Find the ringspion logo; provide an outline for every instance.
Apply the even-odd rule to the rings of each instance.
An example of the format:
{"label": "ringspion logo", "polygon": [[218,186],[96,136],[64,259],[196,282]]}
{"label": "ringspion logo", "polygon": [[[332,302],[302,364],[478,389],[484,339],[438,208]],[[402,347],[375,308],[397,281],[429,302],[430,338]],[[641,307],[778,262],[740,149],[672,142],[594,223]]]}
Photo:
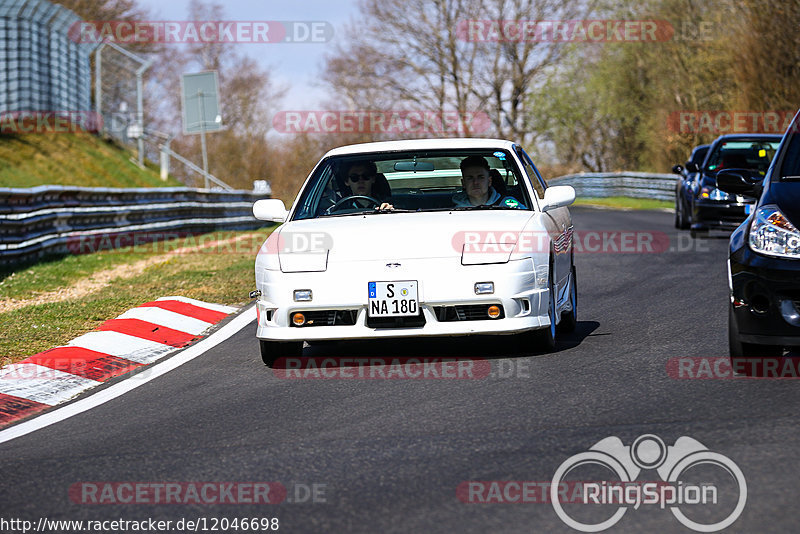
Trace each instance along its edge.
{"label": "ringspion logo", "polygon": [[[559,518],[570,527],[581,532],[600,532],[617,524],[630,509],[636,510],[643,506],[656,505],[663,509],[667,508],[682,525],[699,532],[717,532],[733,524],[742,513],[747,499],[747,484],[741,469],[730,458],[711,450],[695,439],[684,436],[677,439],[674,445],[668,447],[658,435],[646,434],[640,436],[628,447],[615,435],[601,440],[584,452],[571,456],[557,468],[550,485],[550,502]],[[571,473],[583,480],[581,493],[582,499],[579,504],[566,504],[559,498],[559,489],[563,483],[572,481]],[[656,471],[662,482],[632,484],[642,472]],[[589,506],[605,519],[590,518],[580,514]],[[699,516],[693,513],[696,506],[715,507],[710,513]],[[589,468],[594,475],[600,471],[611,474],[611,478],[584,477]],[[698,475],[705,478],[702,483],[693,483],[689,477]],[[714,478],[713,483],[704,477]]]}

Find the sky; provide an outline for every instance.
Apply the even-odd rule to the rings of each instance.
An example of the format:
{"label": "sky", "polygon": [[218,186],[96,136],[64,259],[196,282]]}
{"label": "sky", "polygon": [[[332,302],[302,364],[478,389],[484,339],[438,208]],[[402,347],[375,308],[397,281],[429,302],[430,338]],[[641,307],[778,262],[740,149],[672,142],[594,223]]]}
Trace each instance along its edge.
{"label": "sky", "polygon": [[[334,33],[328,43],[255,43],[237,44],[238,51],[255,59],[268,70],[276,84],[288,88],[279,108],[287,110],[318,110],[328,97],[324,88],[316,81],[322,69],[324,55],[343,33],[345,24],[358,13],[357,0],[228,0],[221,3],[224,7],[226,21],[292,21],[303,22],[314,21],[327,23]],[[178,21],[188,19],[189,0],[138,0],[137,3],[151,12],[155,20]]]}

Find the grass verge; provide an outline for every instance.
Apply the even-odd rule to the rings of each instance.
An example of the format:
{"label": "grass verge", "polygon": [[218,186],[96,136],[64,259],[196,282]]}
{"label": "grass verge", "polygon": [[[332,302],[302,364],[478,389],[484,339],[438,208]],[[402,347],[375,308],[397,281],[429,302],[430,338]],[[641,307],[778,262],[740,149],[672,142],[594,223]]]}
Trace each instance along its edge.
{"label": "grass verge", "polygon": [[575,202],[575,206],[596,206],[623,209],[637,209],[641,210],[656,209],[674,209],[674,203],[670,201],[666,201],[650,199],[623,197],[589,198],[582,198],[578,197]]}
{"label": "grass verge", "polygon": [[184,185],[172,178],[162,182],[155,165],[150,164],[143,170],[131,161],[132,153],[113,142],[88,133],[56,133],[46,134],[0,135],[0,187],[26,188],[44,185],[71,185],[91,187],[176,187]]}
{"label": "grass verge", "polygon": [[[255,255],[271,229],[249,231],[233,232],[227,231],[179,238],[175,240],[78,256],[70,256],[35,265],[14,273],[5,273],[0,285],[0,303],[13,299],[20,300],[18,308],[0,314],[0,366],[15,362],[47,349],[64,344],[70,340],[94,329],[103,322],[145,302],[164,296],[180,295],[209,302],[238,306],[248,302],[248,292],[255,287],[253,270]],[[74,291],[82,281],[121,265],[141,264],[146,258],[154,261],[137,272],[130,272],[90,291]],[[67,292],[67,299],[56,302],[49,301],[41,296],[56,294],[60,291]],[[199,250],[194,250],[201,244],[210,245]]]}

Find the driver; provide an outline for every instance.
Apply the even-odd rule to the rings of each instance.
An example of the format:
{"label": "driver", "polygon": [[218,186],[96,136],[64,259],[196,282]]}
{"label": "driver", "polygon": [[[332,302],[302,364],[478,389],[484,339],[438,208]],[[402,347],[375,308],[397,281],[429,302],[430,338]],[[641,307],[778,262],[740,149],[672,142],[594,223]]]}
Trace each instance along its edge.
{"label": "driver", "polygon": [[[379,209],[394,209],[392,205],[387,202],[391,196],[389,190],[384,194],[375,187],[376,181],[378,175],[376,166],[374,162],[354,162],[347,169],[344,175],[344,184],[349,191],[345,190],[344,194],[345,198],[349,196],[362,196],[371,197],[380,202]],[[371,203],[366,199],[353,199],[353,207],[369,207]]]}

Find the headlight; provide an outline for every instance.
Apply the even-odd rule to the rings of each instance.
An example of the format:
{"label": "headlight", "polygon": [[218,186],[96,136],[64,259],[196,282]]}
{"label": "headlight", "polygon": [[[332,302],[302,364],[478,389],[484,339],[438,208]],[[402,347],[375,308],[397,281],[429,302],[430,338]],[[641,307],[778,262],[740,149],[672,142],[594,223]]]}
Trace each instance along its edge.
{"label": "headlight", "polygon": [[701,190],[700,197],[704,199],[708,199],[718,201],[723,201],[728,200],[732,197],[726,193],[720,190],[710,186],[703,186]]}
{"label": "headlight", "polygon": [[750,248],[756,252],[773,257],[800,258],[800,233],[797,229],[779,210],[776,205],[768,205],[758,209],[754,216],[750,227],[749,240]]}

